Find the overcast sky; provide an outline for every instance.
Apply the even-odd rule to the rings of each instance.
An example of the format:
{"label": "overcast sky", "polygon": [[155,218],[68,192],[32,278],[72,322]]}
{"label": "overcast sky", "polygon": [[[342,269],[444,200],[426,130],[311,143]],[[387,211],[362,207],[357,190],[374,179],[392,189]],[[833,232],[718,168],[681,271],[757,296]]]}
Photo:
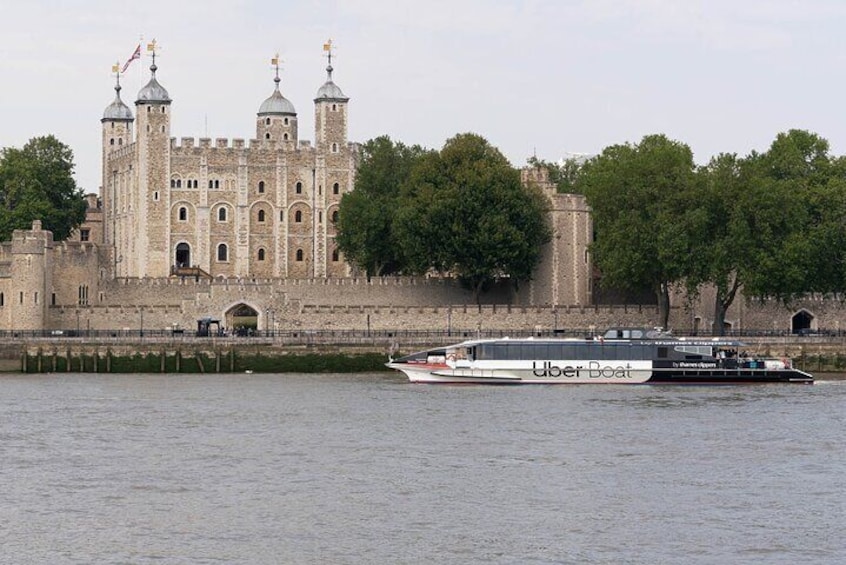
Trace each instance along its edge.
{"label": "overcast sky", "polygon": [[[846,0],[381,0],[353,1],[145,0],[125,1],[0,0],[0,147],[19,147],[35,136],[54,134],[74,150],[78,183],[85,192],[97,192],[100,182],[100,117],[114,96],[111,66],[128,58],[139,41],[158,40],[158,79],[172,97],[173,137],[254,138],[256,110],[273,89],[270,59],[278,50],[283,61],[281,91],[298,109],[300,139],[313,139],[313,97],[326,77],[322,45],[330,37],[335,42],[334,79],[350,99],[349,139],[362,142],[384,133],[401,142],[438,148],[455,133],[473,131],[485,137],[519,167],[532,155],[554,161],[569,153],[597,153],[610,144],[636,142],[646,134],[663,133],[690,146],[700,164],[719,152],[746,153],[767,148],[777,133],[793,128],[809,129],[830,141],[834,154],[846,153],[846,120],[843,101],[846,70]],[[124,75],[122,98],[133,111],[136,92],[150,78],[147,54]]]}

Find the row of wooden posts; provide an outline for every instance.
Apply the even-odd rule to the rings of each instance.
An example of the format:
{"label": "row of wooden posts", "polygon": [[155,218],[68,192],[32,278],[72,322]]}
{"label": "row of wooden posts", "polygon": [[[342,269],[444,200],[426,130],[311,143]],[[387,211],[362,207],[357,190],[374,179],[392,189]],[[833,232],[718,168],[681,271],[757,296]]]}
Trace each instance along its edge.
{"label": "row of wooden posts", "polygon": [[[86,372],[86,358],[91,360],[91,372],[112,372],[113,360],[115,356],[111,349],[106,349],[105,354],[101,355],[98,349],[89,354],[81,353],[75,356],[69,348],[61,354],[57,349],[46,352],[40,347],[34,356],[25,351],[21,355],[21,368],[24,373],[33,371],[38,373],[47,372],[57,372],[61,370],[68,372]],[[207,368],[203,360],[203,355],[198,351],[187,357],[194,360],[200,373],[211,372],[235,372],[235,353],[233,349],[227,352],[215,351],[212,360],[214,365]],[[157,355],[159,359],[159,372],[163,373],[168,372],[167,367],[168,353],[163,349],[157,352],[146,352],[142,357],[148,359],[151,354]],[[173,372],[181,372],[183,368],[183,350],[176,350],[174,354],[175,364]],[[143,354],[132,356],[136,358]]]}

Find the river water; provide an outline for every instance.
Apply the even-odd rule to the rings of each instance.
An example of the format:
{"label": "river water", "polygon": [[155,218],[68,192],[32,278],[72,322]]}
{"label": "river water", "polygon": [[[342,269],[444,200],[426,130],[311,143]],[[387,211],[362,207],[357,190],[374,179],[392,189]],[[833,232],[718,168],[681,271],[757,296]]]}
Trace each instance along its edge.
{"label": "river water", "polygon": [[846,504],[846,380],[814,384],[707,387],[594,385],[504,387],[412,385],[395,375],[59,375],[3,376],[0,398],[0,493],[0,563],[750,563],[841,563],[846,561],[846,536],[843,532]]}

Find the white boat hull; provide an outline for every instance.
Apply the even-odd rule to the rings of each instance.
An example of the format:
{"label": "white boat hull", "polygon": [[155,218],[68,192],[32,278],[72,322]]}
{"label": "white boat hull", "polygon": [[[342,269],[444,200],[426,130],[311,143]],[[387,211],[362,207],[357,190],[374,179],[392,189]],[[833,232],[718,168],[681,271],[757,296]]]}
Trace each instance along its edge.
{"label": "white boat hull", "polygon": [[388,367],[401,371],[413,382],[428,383],[516,384],[641,384],[646,382],[654,375],[650,362],[626,362],[622,364],[602,365],[594,361],[581,363],[561,364],[547,362],[534,364],[530,367],[497,368],[473,367],[454,367],[449,364],[422,364],[388,363]]}

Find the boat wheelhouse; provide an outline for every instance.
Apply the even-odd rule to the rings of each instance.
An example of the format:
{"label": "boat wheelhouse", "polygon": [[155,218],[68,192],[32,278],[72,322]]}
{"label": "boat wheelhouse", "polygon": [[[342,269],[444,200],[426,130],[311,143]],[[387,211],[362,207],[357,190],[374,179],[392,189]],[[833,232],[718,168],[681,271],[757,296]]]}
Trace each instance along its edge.
{"label": "boat wheelhouse", "polygon": [[386,366],[404,372],[412,382],[451,383],[532,384],[590,383],[640,384],[649,383],[708,384],[762,383],[768,382],[813,383],[813,376],[792,367],[790,359],[750,357],[743,351],[744,343],[735,340],[717,339],[676,338],[665,332],[636,329],[612,329],[601,337],[578,339],[507,338],[470,340],[450,346],[421,351],[389,362]]}

